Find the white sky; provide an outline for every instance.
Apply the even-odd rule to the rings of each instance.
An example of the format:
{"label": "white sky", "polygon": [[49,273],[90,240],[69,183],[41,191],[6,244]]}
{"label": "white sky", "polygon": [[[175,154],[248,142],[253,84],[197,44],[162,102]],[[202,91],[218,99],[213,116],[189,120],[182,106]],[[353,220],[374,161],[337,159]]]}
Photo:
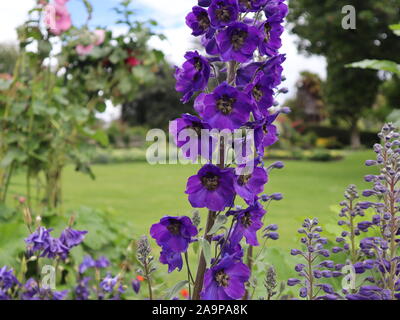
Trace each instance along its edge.
{"label": "white sky", "polygon": [[[192,49],[192,44],[190,30],[184,23],[186,14],[190,11],[192,6],[197,4],[195,0],[168,0],[168,5],[164,5],[166,0],[133,0],[134,7],[146,7],[151,14],[152,18],[157,20],[161,26],[161,31],[169,40],[163,41],[155,39],[150,43],[158,49],[164,51],[168,59],[175,64],[179,65],[183,60],[183,56],[186,51]],[[317,73],[324,78],[326,77],[326,66],[325,59],[321,57],[304,57],[298,53],[295,44],[296,37],[285,32],[283,36],[283,45],[281,52],[287,54],[287,59],[284,65],[284,74],[287,79],[285,86],[289,88],[289,97],[295,93],[294,87],[301,71],[307,70]],[[35,0],[16,0],[10,1],[0,0],[0,42],[16,41],[16,33],[15,28],[25,20],[29,9],[32,8]],[[94,0],[97,1],[108,1],[119,2],[119,0]],[[288,95],[285,96],[281,95],[280,101],[284,100]]]}

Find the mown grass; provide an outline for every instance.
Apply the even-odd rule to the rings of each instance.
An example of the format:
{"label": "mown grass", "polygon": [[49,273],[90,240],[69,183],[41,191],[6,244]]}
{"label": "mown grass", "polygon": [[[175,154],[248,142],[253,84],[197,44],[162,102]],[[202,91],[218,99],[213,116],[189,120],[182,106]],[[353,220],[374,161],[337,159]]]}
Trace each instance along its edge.
{"label": "mown grass", "polygon": [[[73,210],[82,205],[102,209],[109,209],[115,211],[124,219],[133,223],[132,233],[138,235],[147,233],[151,225],[165,215],[191,215],[192,210],[184,193],[187,178],[198,170],[199,166],[195,165],[151,165],[144,163],[95,165],[93,169],[97,178],[93,181],[87,176],[74,172],[73,167],[68,167],[63,175],[64,193],[64,210]],[[357,184],[360,188],[368,186],[363,181],[363,176],[372,170],[364,166],[364,161],[374,155],[368,151],[361,151],[348,154],[344,160],[329,162],[285,161],[285,168],[281,170],[273,170],[265,193],[281,192],[285,195],[283,201],[272,203],[268,211],[267,223],[275,223],[279,224],[280,240],[273,243],[279,248],[289,250],[294,244],[296,231],[304,217],[318,217],[323,224],[337,216],[331,209],[331,205],[336,205],[342,200],[344,189],[350,184]],[[25,182],[22,175],[13,180],[12,192],[23,192],[20,186]],[[203,210],[204,218],[207,211]]]}

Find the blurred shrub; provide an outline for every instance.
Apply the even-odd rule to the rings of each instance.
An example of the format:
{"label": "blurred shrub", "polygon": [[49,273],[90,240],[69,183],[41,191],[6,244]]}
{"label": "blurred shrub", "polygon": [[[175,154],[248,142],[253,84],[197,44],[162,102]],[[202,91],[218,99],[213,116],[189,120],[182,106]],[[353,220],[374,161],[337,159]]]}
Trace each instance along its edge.
{"label": "blurred shrub", "polygon": [[[346,146],[350,146],[350,131],[345,129],[321,126],[307,126],[304,130],[304,134],[307,134],[311,132],[315,134],[320,138],[335,138],[338,144],[336,147],[341,146],[339,145]],[[379,139],[375,133],[371,132],[361,131],[361,143],[366,147],[372,147],[375,143],[379,143]]]}

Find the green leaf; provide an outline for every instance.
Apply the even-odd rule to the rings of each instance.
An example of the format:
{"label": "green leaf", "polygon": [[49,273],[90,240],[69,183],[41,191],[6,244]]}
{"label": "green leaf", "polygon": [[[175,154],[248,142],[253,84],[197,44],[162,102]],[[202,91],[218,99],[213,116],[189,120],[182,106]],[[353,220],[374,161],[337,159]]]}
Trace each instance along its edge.
{"label": "green leaf", "polygon": [[370,69],[386,71],[400,75],[400,65],[395,62],[387,60],[365,60],[361,61],[349,64],[346,65],[347,68],[353,68]]}
{"label": "green leaf", "polygon": [[210,244],[206,239],[202,238],[200,238],[199,241],[202,248],[202,249],[207,266],[207,268],[209,268],[211,264],[211,248]]}
{"label": "green leaf", "polygon": [[174,287],[168,290],[164,298],[166,300],[170,300],[177,296],[177,295],[181,289],[185,287],[189,282],[187,280],[183,280],[183,281],[178,282]]}
{"label": "green leaf", "polygon": [[218,215],[216,219],[213,226],[212,227],[208,233],[208,235],[211,235],[216,233],[221,227],[225,225],[228,219],[225,215]]}

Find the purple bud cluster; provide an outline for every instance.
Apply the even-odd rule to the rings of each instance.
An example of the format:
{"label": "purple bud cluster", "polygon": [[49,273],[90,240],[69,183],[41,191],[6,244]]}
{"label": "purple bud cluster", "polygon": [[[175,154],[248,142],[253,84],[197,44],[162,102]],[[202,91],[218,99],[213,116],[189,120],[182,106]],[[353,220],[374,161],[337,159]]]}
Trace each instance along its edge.
{"label": "purple bud cluster", "polygon": [[337,264],[330,260],[326,259],[330,257],[330,252],[325,247],[328,239],[321,237],[322,228],[318,225],[318,221],[315,217],[314,219],[305,219],[303,225],[297,232],[302,235],[300,240],[303,246],[303,250],[297,249],[291,249],[291,255],[301,257],[304,262],[296,265],[295,270],[298,274],[299,278],[290,278],[287,282],[288,286],[300,286],[299,297],[310,300],[336,300],[342,298],[335,291],[332,285],[328,283],[324,283],[323,279],[337,278],[342,276],[341,270],[343,266],[342,264]]}

